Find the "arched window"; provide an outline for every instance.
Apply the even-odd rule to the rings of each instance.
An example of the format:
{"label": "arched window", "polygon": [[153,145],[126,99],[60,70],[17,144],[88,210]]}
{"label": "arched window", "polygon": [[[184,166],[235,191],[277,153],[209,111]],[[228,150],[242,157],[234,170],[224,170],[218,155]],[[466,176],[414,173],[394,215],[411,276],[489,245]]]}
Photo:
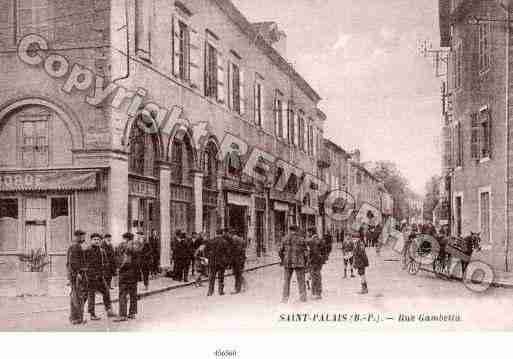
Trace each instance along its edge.
{"label": "arched window", "polygon": [[217,148],[213,142],[209,142],[206,147],[203,154],[202,164],[202,168],[204,173],[204,182],[205,187],[209,188],[213,188],[217,187],[218,160],[217,159]]}
{"label": "arched window", "polygon": [[131,173],[147,176],[157,176],[157,166],[155,165],[156,159],[156,140],[154,136],[147,134],[137,126],[134,126],[131,132],[129,140],[130,146],[129,169]]}
{"label": "arched window", "polygon": [[172,140],[171,154],[172,170],[171,177],[171,181],[178,184],[192,184],[191,170],[194,168],[194,161],[192,149],[192,146],[189,139],[186,135],[181,136],[177,136]]}

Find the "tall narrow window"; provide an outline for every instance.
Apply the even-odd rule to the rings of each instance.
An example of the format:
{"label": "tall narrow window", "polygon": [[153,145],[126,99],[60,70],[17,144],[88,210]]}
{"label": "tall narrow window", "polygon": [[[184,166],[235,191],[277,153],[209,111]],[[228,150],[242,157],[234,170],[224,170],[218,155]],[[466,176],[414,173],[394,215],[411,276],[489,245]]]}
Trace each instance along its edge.
{"label": "tall narrow window", "polygon": [[471,136],[470,141],[471,149],[470,147],[471,157],[473,159],[479,159],[480,157],[480,129],[479,124],[478,117],[476,113],[472,113],[474,114],[471,114]]}
{"label": "tall narrow window", "polygon": [[136,0],[136,36],[135,38],[137,55],[147,60],[150,60],[151,54],[151,29],[153,18],[153,0]]}
{"label": "tall narrow window", "polygon": [[258,81],[255,82],[254,95],[254,120],[256,125],[261,127],[262,125],[262,105],[263,93],[262,84]]}
{"label": "tall narrow window", "polygon": [[190,79],[190,34],[188,26],[183,22],[174,17],[173,20],[173,74],[178,77],[182,80],[186,81]]}
{"label": "tall narrow window", "polygon": [[298,142],[299,148],[304,151],[305,151],[305,120],[303,114],[299,114],[301,115],[298,118],[299,125]]}
{"label": "tall narrow window", "polygon": [[480,208],[479,206],[480,219],[479,217],[480,223],[480,231],[482,240],[485,244],[490,242],[490,217],[491,213],[490,208],[490,192],[486,191],[482,191],[484,192],[480,192],[479,196]]}
{"label": "tall narrow window", "polygon": [[456,144],[455,148],[456,152],[456,167],[460,167],[463,166],[463,150],[462,127],[460,122],[459,121],[456,125],[455,130]]}
{"label": "tall narrow window", "polygon": [[491,23],[483,23],[479,25],[479,68],[481,72],[486,71],[489,67],[491,63]]}
{"label": "tall narrow window", "polygon": [[277,90],[276,89],[275,96],[275,104],[274,108],[275,120],[275,133],[276,137],[281,138],[283,138],[283,107],[282,94]]}
{"label": "tall narrow window", "polygon": [[491,150],[492,146],[491,141],[492,138],[491,133],[491,118],[489,110],[484,110],[480,112],[481,137],[481,158],[487,158],[491,157]]}
{"label": "tall narrow window", "polygon": [[48,116],[41,117],[27,117],[27,119],[23,119],[21,123],[21,149],[22,163],[24,167],[46,167],[49,165],[48,126]]}
{"label": "tall narrow window", "polygon": [[455,199],[455,210],[454,208],[455,214],[455,228],[456,234],[459,238],[462,234],[462,197],[460,196],[456,196]]}
{"label": "tall narrow window", "polygon": [[217,76],[218,70],[217,55],[217,51],[214,46],[207,42],[206,45],[206,51],[205,55],[206,59],[205,64],[205,96],[213,98],[217,98],[217,94],[218,80]]}
{"label": "tall narrow window", "polygon": [[241,101],[240,92],[240,84],[241,86],[240,77],[240,72],[239,68],[240,67],[235,64],[231,64],[231,69],[230,73],[231,75],[230,94],[232,98],[231,103],[232,101],[233,110],[238,113],[240,114],[241,110],[240,101]]}

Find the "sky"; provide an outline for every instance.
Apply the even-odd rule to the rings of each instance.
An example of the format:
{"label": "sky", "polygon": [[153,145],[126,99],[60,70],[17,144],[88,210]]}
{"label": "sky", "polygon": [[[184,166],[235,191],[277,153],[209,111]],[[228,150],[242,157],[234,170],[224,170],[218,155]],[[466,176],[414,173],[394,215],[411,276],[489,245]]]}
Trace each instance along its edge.
{"label": "sky", "polygon": [[296,69],[322,97],[319,108],[325,112],[328,118],[324,131],[325,136],[347,150],[360,149],[363,161],[390,160],[396,163],[409,182],[412,189],[419,194],[424,194],[425,183],[432,175],[440,173],[440,79],[435,76],[433,61],[418,54],[417,49],[418,40],[430,40],[435,48],[439,45],[438,18],[438,0],[232,0],[250,21],[276,21],[281,29],[287,34],[287,58],[295,65]]}

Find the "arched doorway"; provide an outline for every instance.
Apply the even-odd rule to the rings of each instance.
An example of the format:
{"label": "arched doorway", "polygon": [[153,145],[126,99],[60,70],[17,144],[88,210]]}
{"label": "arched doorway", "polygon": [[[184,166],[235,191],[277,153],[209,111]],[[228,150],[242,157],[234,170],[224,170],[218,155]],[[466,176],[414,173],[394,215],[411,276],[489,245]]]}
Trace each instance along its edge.
{"label": "arched doorway", "polygon": [[218,204],[218,197],[219,193],[218,188],[218,173],[219,169],[218,148],[214,141],[209,141],[206,145],[203,151],[201,161],[201,165],[203,172],[203,231],[211,238],[215,235],[215,231],[220,225],[221,220],[217,210]]}
{"label": "arched doorway", "polygon": [[129,193],[128,216],[128,230],[134,233],[141,232],[146,236],[149,236],[153,230],[159,231],[160,227],[160,221],[158,201],[159,169],[157,165],[157,161],[159,157],[158,144],[158,136],[149,134],[144,131],[135,123],[130,133],[129,140]]}
{"label": "arched doorway", "polygon": [[172,237],[179,230],[186,233],[191,234],[193,230],[195,217],[194,204],[194,171],[193,173],[195,163],[194,152],[191,140],[188,134],[183,130],[179,130],[172,139],[170,148],[171,170],[171,184],[170,182],[171,196],[170,226]]}

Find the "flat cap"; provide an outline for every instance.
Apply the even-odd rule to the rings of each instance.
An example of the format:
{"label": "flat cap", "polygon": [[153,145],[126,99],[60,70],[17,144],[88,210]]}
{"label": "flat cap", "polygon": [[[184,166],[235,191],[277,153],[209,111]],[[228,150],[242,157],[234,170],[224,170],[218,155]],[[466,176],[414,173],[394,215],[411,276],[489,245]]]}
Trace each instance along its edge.
{"label": "flat cap", "polygon": [[129,232],[127,232],[123,234],[122,237],[122,238],[127,239],[133,239],[133,234]]}
{"label": "flat cap", "polygon": [[74,235],[77,236],[85,235],[85,232],[79,229],[77,229],[76,231],[75,229]]}
{"label": "flat cap", "polygon": [[101,235],[98,233],[93,233],[90,235],[90,239],[95,239],[93,238],[101,239]]}
{"label": "flat cap", "polygon": [[110,233],[106,233],[103,237],[106,238],[111,238],[112,237]]}

